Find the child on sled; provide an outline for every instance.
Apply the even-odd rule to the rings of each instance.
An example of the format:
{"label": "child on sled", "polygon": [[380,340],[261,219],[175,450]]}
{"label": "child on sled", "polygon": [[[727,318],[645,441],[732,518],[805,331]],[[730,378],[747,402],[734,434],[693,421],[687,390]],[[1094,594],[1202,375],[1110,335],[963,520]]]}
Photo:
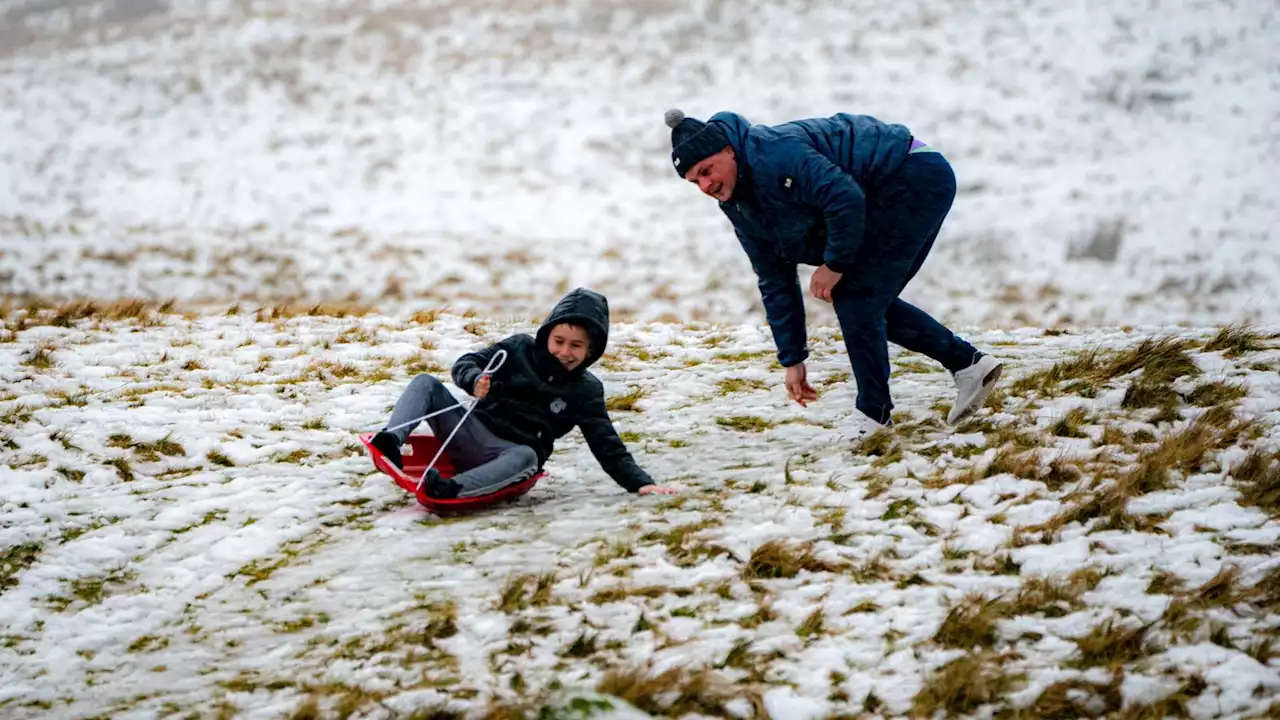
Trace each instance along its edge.
{"label": "child on sled", "polygon": [[[534,337],[524,334],[512,335],[487,348],[461,356],[450,372],[454,384],[478,399],[467,421],[463,407],[426,419],[435,437],[452,438],[446,450],[459,474],[445,479],[433,468],[426,473],[424,488],[427,497],[441,499],[483,496],[525,480],[539,472],[554,449],[554,441],[579,427],[594,457],[609,476],[629,492],[643,494],[669,494],[675,491],[658,485],[636,463],[615,430],[605,406],[603,386],[587,369],[603,355],[608,341],[609,309],[606,297],[581,287],[562,297]],[[403,468],[400,448],[417,424],[411,420],[459,404],[439,379],[425,374],[415,377],[398,400],[386,426],[370,442],[394,465]],[[484,374],[484,369],[500,350],[507,355],[492,377]]]}

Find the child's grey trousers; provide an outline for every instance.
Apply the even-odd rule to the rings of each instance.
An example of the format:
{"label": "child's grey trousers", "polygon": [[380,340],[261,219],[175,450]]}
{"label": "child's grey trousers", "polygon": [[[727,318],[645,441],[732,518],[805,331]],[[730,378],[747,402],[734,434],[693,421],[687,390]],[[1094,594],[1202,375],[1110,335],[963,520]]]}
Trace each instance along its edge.
{"label": "child's grey trousers", "polygon": [[[445,449],[457,472],[453,479],[460,485],[458,497],[471,497],[488,494],[530,478],[537,470],[538,458],[533,448],[513,443],[497,437],[474,415],[466,420]],[[415,377],[398,400],[386,427],[393,427],[438,410],[457,404],[457,400],[439,379],[423,373]],[[434,435],[442,441],[449,437],[466,412],[466,406],[459,407],[426,420]],[[417,423],[391,431],[403,444]]]}

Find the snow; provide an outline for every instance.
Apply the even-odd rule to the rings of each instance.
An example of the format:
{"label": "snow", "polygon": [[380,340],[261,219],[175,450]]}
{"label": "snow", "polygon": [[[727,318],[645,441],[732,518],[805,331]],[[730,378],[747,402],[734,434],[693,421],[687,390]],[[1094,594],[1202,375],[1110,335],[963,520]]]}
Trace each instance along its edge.
{"label": "snow", "polygon": [[[706,665],[746,683],[742,669],[721,664],[742,639],[767,682],[757,690],[770,717],[818,717],[860,710],[871,693],[889,714],[907,713],[932,673],[962,653],[933,640],[946,614],[966,594],[1011,598],[1030,577],[1063,578],[1081,568],[1107,571],[1076,612],[1054,619],[1033,613],[1000,620],[1000,643],[1016,644],[1028,682],[1007,700],[1025,706],[1075,654],[1075,641],[1117,612],[1158,621],[1171,597],[1146,592],[1156,569],[1173,573],[1192,589],[1231,565],[1256,584],[1276,563],[1237,544],[1275,546],[1280,524],[1259,508],[1245,505],[1224,470],[1252,446],[1230,446],[1167,489],[1130,500],[1131,516],[1172,513],[1151,531],[1097,530],[1075,522],[1031,545],[1014,530],[1047,522],[1074,501],[1072,491],[1004,473],[931,487],[945,470],[955,479],[990,462],[983,454],[958,457],[955,450],[996,442],[990,431],[929,425],[899,438],[906,451],[887,463],[834,442],[853,389],[834,383],[806,410],[787,401],[770,357],[753,357],[758,327],[617,322],[600,373],[611,397],[635,386],[645,391],[637,412],[614,412],[619,431],[640,434],[629,446],[655,478],[680,490],[674,498],[628,496],[604,475],[576,433],[561,441],[545,481],[517,503],[462,518],[434,518],[370,466],[354,436],[379,427],[411,375],[404,360],[421,353],[444,368],[461,352],[535,326],[445,313],[428,325],[383,316],[264,319],[214,312],[148,322],[81,320],[66,328],[34,325],[1,344],[0,442],[5,448],[0,547],[37,546],[0,595],[0,669],[7,678],[0,699],[7,716],[151,715],[169,706],[206,712],[226,703],[256,717],[275,717],[297,709],[311,686],[331,684],[379,693],[388,708],[452,707],[460,711],[547,693],[553,679],[568,692],[590,692],[605,671],[652,664],[653,672]],[[1164,638],[1164,652],[1125,667],[1124,701],[1149,704],[1193,673],[1208,685],[1188,706],[1196,718],[1264,711],[1280,682],[1280,667],[1209,642],[1207,623],[1198,634]],[[1028,337],[1011,347],[997,333],[972,339],[1007,360],[1009,382],[1085,348],[1130,348],[1153,329]],[[812,543],[815,556],[846,570],[744,581],[744,566],[756,548],[774,540]],[[1261,423],[1263,448],[1276,439],[1280,393],[1262,394],[1270,348],[1222,360],[1224,370],[1250,380],[1248,406]],[[898,405],[905,426],[927,419],[952,391],[949,376],[909,365],[897,372],[918,387]],[[1233,637],[1263,637],[1277,629],[1277,616],[1248,608],[1204,610]],[[551,575],[547,599],[503,610],[498,599],[512,577]],[[1152,426],[1116,401],[1091,401],[1100,423],[1139,425],[1161,438],[1182,425]],[[1014,394],[1000,412],[984,410],[977,424],[1003,417],[1036,428],[1039,402]],[[844,366],[839,341],[815,339],[811,373],[819,382]],[[428,625],[447,602],[456,608],[456,633],[433,641],[404,640]],[[759,433],[722,427],[715,418],[755,415],[774,427]],[[765,385],[722,392],[717,380],[756,377]],[[149,456],[137,446],[163,439],[182,448]],[[823,628],[802,638],[797,629],[820,608]],[[1046,458],[1071,440],[1040,432]],[[24,364],[40,346],[54,358],[52,368]],[[669,529],[696,527],[681,546],[666,543]],[[595,643],[584,655],[569,650],[584,635]],[[1214,332],[1188,330],[1183,336],[1203,342]],[[617,600],[592,600],[598,592],[621,590]],[[745,699],[748,685],[733,685],[729,698]],[[125,457],[131,480],[108,462]],[[233,463],[222,467],[208,454],[216,449]],[[999,569],[1005,555],[1016,565],[1012,576]],[[510,690],[517,671],[528,695]],[[894,347],[895,368],[908,359]]]}
{"label": "snow", "polygon": [[[308,702],[374,719],[438,710],[478,717],[505,703],[566,717],[634,719],[656,715],[597,692],[602,677],[635,669],[705,680],[687,717],[909,716],[940,670],[968,653],[1021,678],[989,706],[939,715],[985,717],[1030,708],[1054,682],[1119,683],[1122,708],[1140,710],[1202,681],[1204,690],[1179,699],[1193,719],[1274,714],[1280,665],[1260,650],[1280,629],[1275,591],[1280,525],[1274,509],[1249,504],[1231,470],[1252,451],[1280,449],[1280,250],[1273,168],[1279,159],[1276,8],[1266,3],[974,4],[568,0],[559,3],[306,0],[263,2],[0,2],[0,292],[0,483],[0,716],[9,717],[303,716]],[[750,267],[715,205],[672,174],[663,111],[677,105],[696,118],[731,108],[762,124],[850,110],[905,124],[954,163],[962,190],[931,258],[905,295],[1006,361],[1005,399],[959,429],[936,422],[954,387],[937,365],[893,347],[897,453],[870,455],[836,439],[853,403],[845,349],[829,306],[806,299],[818,401],[805,410],[786,400]],[[547,479],[519,502],[461,518],[432,517],[372,467],[355,435],[377,429],[416,370],[532,327],[564,290],[585,284],[609,295],[614,316],[610,356],[596,368],[612,397],[639,387],[635,411],[612,414],[638,461],[678,496],[632,497],[610,482],[576,433],[560,442]],[[1257,425],[1160,490],[1126,499],[1118,529],[1103,517],[1052,524],[1132,466],[1151,439],[1104,447],[1104,433],[1167,438],[1201,410],[1183,403],[1181,425],[1121,405],[1131,377],[1113,378],[1092,397],[1014,392],[1016,379],[1088,349],[1122,350],[1169,332],[1202,344],[1225,322],[1255,320],[1261,349],[1241,354],[1193,349],[1201,375],[1173,383],[1183,395],[1209,380],[1243,385],[1235,416]],[[936,637],[949,611],[970,595],[1007,603],[1038,578],[1067,583],[1077,570],[1101,573],[1074,601],[999,615],[993,646],[957,649]],[[56,326],[22,309],[33,298],[177,298],[179,311],[130,321],[93,316]],[[1077,641],[1106,623],[1152,623],[1143,656],[1082,668]],[[1069,482],[983,470],[1008,446],[1001,424],[1034,436],[1042,470],[1056,459],[1081,471]],[[773,540],[835,567],[802,569],[793,577],[752,577],[751,554]],[[1186,626],[1165,622],[1172,603],[1234,567],[1245,600],[1191,605]],[[1050,428],[1076,406],[1088,412],[1083,438],[1054,437]],[[372,306],[365,316],[287,312],[319,302]],[[1172,573],[1183,589],[1152,591],[1158,573]],[[761,432],[718,421],[754,417]]]}
{"label": "snow", "polygon": [[[705,0],[693,3],[573,0],[547,5],[494,0],[462,7],[446,2],[296,0],[267,3],[97,2],[62,8],[5,0],[0,8],[0,286],[6,294],[169,297],[201,302],[362,299],[389,313],[443,304],[505,318],[542,313],[564,285],[606,288],[620,317],[757,322],[760,307],[748,262],[713,204],[672,174],[663,111],[677,105],[696,118],[731,108],[762,124],[850,110],[905,124],[953,161],[962,192],[933,255],[906,297],[962,328],[1276,321],[1280,205],[1269,188],[1280,150],[1273,137],[1280,87],[1275,82],[1275,8],[1267,3],[1064,4],[1041,0],[1020,4],[822,3]],[[833,326],[829,307],[811,301],[809,316]]]}

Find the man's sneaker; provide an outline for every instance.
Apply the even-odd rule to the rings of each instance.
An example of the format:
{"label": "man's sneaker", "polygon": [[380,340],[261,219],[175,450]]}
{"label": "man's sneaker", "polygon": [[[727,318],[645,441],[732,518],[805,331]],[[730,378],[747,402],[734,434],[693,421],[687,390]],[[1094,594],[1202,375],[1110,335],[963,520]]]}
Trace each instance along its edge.
{"label": "man's sneaker", "polygon": [[426,496],[435,499],[452,499],[457,497],[460,491],[460,485],[451,478],[443,478],[434,467],[427,471],[424,486]]}
{"label": "man's sneaker", "polygon": [[957,387],[957,399],[947,416],[947,423],[952,426],[982,407],[1001,374],[1003,364],[994,357],[987,355],[980,355],[972,365],[955,373],[954,377]]}
{"label": "man's sneaker", "polygon": [[400,450],[401,443],[397,437],[391,433],[383,431],[378,433],[372,438],[370,442],[384,457],[398,468],[403,470],[403,462]]}
{"label": "man's sneaker", "polygon": [[843,443],[857,441],[877,431],[891,427],[892,423],[886,424],[881,424],[859,410],[855,409],[852,414],[841,423],[838,439]]}

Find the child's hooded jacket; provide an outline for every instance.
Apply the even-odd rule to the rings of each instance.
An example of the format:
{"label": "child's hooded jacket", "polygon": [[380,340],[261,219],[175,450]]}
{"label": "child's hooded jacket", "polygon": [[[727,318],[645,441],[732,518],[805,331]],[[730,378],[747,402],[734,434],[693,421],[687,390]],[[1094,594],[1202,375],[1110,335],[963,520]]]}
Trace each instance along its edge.
{"label": "child's hooded jacket", "polygon": [[[540,470],[554,449],[554,442],[578,426],[590,449],[607,474],[630,493],[654,482],[637,464],[617,434],[606,409],[602,382],[587,369],[604,355],[609,337],[609,306],[604,295],[580,287],[562,297],[533,338],[526,334],[513,335],[483,350],[461,356],[454,365],[450,374],[456,386],[471,394],[483,370],[500,348],[508,353],[504,362],[491,378],[490,392],[479,402],[472,414],[501,438],[533,448],[538,456]],[[547,339],[553,326],[566,322],[586,328],[591,345],[583,364],[568,372],[547,349]]]}

